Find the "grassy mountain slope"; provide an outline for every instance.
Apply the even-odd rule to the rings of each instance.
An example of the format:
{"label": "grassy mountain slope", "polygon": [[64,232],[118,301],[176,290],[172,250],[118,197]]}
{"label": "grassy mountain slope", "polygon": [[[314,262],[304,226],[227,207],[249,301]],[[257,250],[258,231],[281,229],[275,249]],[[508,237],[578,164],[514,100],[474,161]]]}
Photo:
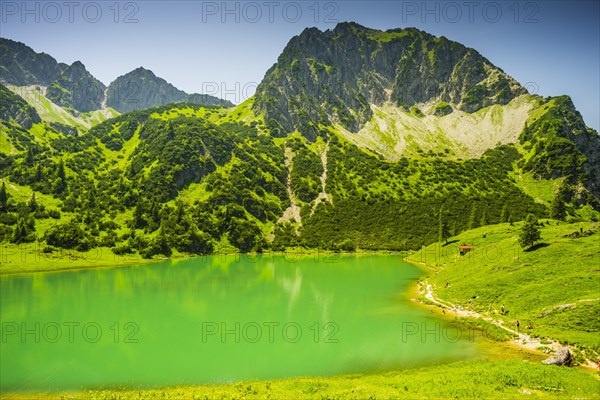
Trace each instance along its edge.
{"label": "grassy mountain slope", "polygon": [[74,127],[81,131],[86,131],[95,125],[109,118],[115,117],[119,115],[117,111],[111,108],[93,111],[84,113],[75,111],[72,109],[61,107],[45,97],[46,89],[45,87],[34,85],[32,86],[21,86],[23,87],[11,86],[8,87],[11,91],[25,99],[30,106],[33,107],[42,119],[50,124],[59,124]]}
{"label": "grassy mountain slope", "polygon": [[514,99],[505,106],[495,105],[483,108],[474,113],[468,113],[456,109],[451,114],[439,116],[434,113],[440,103],[420,104],[406,110],[388,103],[378,107],[373,105],[373,117],[359,132],[353,133],[346,130],[338,125],[339,132],[346,138],[361,147],[365,147],[382,155],[387,159],[396,160],[401,157],[418,158],[426,157],[430,151],[436,156],[441,155],[447,158],[477,158],[487,150],[495,147],[499,144],[516,143],[531,112],[542,101],[538,96],[523,95]]}
{"label": "grassy mountain slope", "polygon": [[[521,190],[512,179],[514,168],[521,156],[517,148],[507,145],[486,152],[482,157],[465,160],[438,157],[404,158],[392,162],[360,149],[333,130],[325,130],[316,142],[308,142],[301,134],[280,139],[271,137],[261,120],[248,116],[249,103],[230,110],[181,104],[134,112],[105,121],[78,137],[67,137],[40,124],[38,135],[28,132],[36,146],[30,150],[2,156],[6,181],[34,188],[38,193],[58,199],[63,218],[80,226],[82,239],[73,246],[82,249],[98,246],[114,247],[116,252],[136,252],[154,243],[155,254],[169,252],[165,249],[175,247],[181,252],[214,251],[217,244],[231,244],[244,252],[268,248],[279,249],[292,245],[327,248],[411,249],[436,240],[437,213],[443,207],[447,213],[452,231],[457,232],[482,224],[521,219],[531,212],[544,217],[548,210]],[[28,218],[26,207],[15,201],[9,208],[4,230],[4,240],[11,240],[11,231],[20,218]],[[302,225],[282,217],[294,199]],[[182,244],[190,241],[202,243],[197,249]],[[65,179],[59,178],[61,159],[64,164]],[[246,123],[229,122],[245,116]],[[49,240],[60,247],[62,241]],[[39,239],[49,238],[37,232]],[[286,162],[286,152],[293,156]]]}
{"label": "grassy mountain slope", "polygon": [[[437,296],[452,303],[502,321],[504,325],[514,327],[515,320],[519,320],[523,331],[535,337],[551,337],[565,343],[578,344],[591,360],[600,354],[600,339],[597,334],[600,329],[600,223],[594,222],[565,224],[558,221],[543,221],[541,242],[534,250],[524,251],[519,245],[517,239],[521,223],[486,226],[464,232],[457,236],[447,245],[438,243],[431,244],[409,257],[409,261],[421,262],[430,265],[433,273],[427,277]],[[474,245],[474,250],[461,257],[456,246],[460,244]],[[508,313],[500,313],[502,304]]]}
{"label": "grassy mountain slope", "polygon": [[20,126],[28,130],[35,123],[41,122],[41,119],[39,115],[33,107],[29,106],[25,100],[9,91],[10,90],[0,83],[0,120],[6,121],[11,124]]}
{"label": "grassy mountain slope", "polygon": [[[189,104],[171,105],[125,114],[98,124],[77,137],[67,136],[44,123],[36,125],[22,134],[23,143],[36,143],[33,147],[10,145],[14,139],[8,125],[3,128],[9,144],[4,146],[2,161],[6,182],[31,187],[40,194],[56,198],[61,212],[61,226],[70,222],[81,226],[76,232],[83,237],[70,246],[83,250],[97,246],[112,247],[118,253],[134,253],[152,246],[152,251],[143,255],[170,254],[173,248],[181,252],[210,252],[222,246],[233,246],[242,251],[279,250],[298,245],[331,249],[413,249],[437,240],[437,216],[443,208],[451,234],[485,224],[521,220],[530,212],[542,217],[548,216],[548,207],[557,189],[579,193],[579,197],[594,199],[582,185],[578,172],[548,180],[537,178],[529,168],[534,146],[528,141],[486,149],[482,156],[462,159],[455,152],[462,147],[453,144],[436,153],[424,141],[412,156],[387,159],[365,147],[357,147],[349,134],[332,127],[322,127],[316,141],[310,141],[298,134],[275,139],[260,117],[253,116],[251,100],[232,109],[207,108]],[[524,125],[543,117],[540,107],[547,103],[536,98],[522,97],[510,104],[482,110],[470,119],[488,120],[495,115],[509,115],[522,104],[530,108]],[[7,210],[9,215],[3,224],[4,240],[11,241],[19,219],[26,220],[31,213],[15,200]],[[568,209],[573,218],[583,217],[575,204]],[[36,237],[48,243],[47,232],[36,229]],[[452,115],[430,117],[439,125]],[[60,163],[64,163],[65,178],[59,178]],[[66,245],[59,240],[50,240],[54,247]],[[440,135],[450,142],[445,133],[451,130],[440,130]],[[400,119],[423,118],[404,115]]]}

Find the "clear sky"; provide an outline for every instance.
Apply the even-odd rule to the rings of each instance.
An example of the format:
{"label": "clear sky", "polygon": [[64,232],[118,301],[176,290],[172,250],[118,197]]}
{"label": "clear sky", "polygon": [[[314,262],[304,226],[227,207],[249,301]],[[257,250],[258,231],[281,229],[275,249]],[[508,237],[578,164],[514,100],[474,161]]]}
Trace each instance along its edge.
{"label": "clear sky", "polygon": [[0,1],[0,35],[23,42],[39,52],[46,52],[62,62],[82,61],[91,73],[106,84],[137,67],[144,66],[184,91],[212,94],[238,103],[254,93],[254,89],[290,39],[307,27],[316,26],[323,30],[334,28],[339,21],[354,21],[368,27],[382,29],[416,27],[438,36],[442,35],[474,48],[533,92],[546,96],[569,94],[588,125],[600,130],[600,5],[599,1],[484,1],[468,0],[431,2],[417,1],[228,1],[42,1]]}

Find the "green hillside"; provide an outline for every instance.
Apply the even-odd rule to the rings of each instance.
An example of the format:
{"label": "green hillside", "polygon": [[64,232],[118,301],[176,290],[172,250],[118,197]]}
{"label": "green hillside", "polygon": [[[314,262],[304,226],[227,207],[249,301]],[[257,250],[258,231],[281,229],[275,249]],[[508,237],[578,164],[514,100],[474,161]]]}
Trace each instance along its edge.
{"label": "green hillside", "polygon": [[[490,225],[465,232],[455,237],[447,244],[434,243],[411,255],[407,260],[428,264],[432,270],[427,279],[438,297],[466,310],[473,310],[513,328],[518,319],[525,333],[533,337],[558,339],[565,344],[577,344],[588,359],[596,359],[600,352],[600,261],[600,222],[565,223],[554,220],[541,220],[541,240],[533,250],[523,250],[518,242],[518,236],[522,223]],[[463,256],[459,254],[458,246],[463,244],[474,246],[473,250]],[[500,312],[503,304],[506,313]]]}
{"label": "green hillside", "polygon": [[[111,249],[115,256],[133,255],[147,258],[230,252],[282,251],[292,247],[338,251],[416,250],[437,240],[440,214],[451,236],[484,225],[522,221],[529,213],[541,218],[551,217],[551,202],[566,203],[566,214],[559,218],[576,221],[590,220],[600,205],[600,135],[587,127],[568,96],[549,98],[526,94],[523,87],[471,48],[413,29],[382,32],[351,24],[339,24],[333,32],[309,29],[292,39],[258,88],[256,96],[235,107],[223,108],[186,103],[174,103],[119,115],[108,107],[87,114],[59,106],[46,99],[43,85],[2,87],[0,153],[2,200],[0,207],[0,241],[14,245],[34,243],[46,254],[60,254],[60,249],[83,252],[98,248]],[[409,85],[406,80],[423,68],[431,73],[428,90]],[[335,44],[336,53],[321,54],[318,46]],[[340,92],[318,91],[324,81]],[[75,71],[92,80],[81,64],[75,65]],[[369,66],[360,50],[379,61]],[[136,73],[156,78],[152,72],[139,67]],[[363,65],[361,76],[354,74],[357,65]],[[399,63],[401,72],[388,68]],[[279,84],[282,80],[293,81],[293,85]]]}
{"label": "green hillside", "polygon": [[[2,210],[0,236],[6,242],[43,241],[49,253],[58,247],[83,251],[99,246],[112,248],[116,254],[139,253],[145,257],[178,253],[210,253],[223,244],[243,251],[285,250],[289,245],[334,250],[410,250],[436,241],[438,213],[443,209],[452,235],[480,225],[522,220],[528,213],[547,218],[549,201],[560,188],[563,198],[574,203],[569,209],[572,218],[583,218],[579,208],[588,203],[597,206],[594,195],[582,196],[578,170],[566,170],[557,189],[555,175],[548,180],[525,172],[533,165],[526,150],[529,143],[500,145],[476,158],[463,159],[421,150],[422,156],[391,161],[348,140],[346,135],[325,126],[314,143],[299,135],[274,139],[260,118],[248,116],[248,103],[231,110],[196,106],[183,103],[129,113],[98,124],[77,136],[68,136],[44,122],[26,130],[11,123],[2,123],[5,144],[0,159],[9,198]],[[31,199],[22,197],[20,187],[36,191],[36,209],[29,205]],[[27,232],[22,238],[15,237],[15,229],[22,220]],[[73,238],[51,235],[52,231],[72,232]]]}

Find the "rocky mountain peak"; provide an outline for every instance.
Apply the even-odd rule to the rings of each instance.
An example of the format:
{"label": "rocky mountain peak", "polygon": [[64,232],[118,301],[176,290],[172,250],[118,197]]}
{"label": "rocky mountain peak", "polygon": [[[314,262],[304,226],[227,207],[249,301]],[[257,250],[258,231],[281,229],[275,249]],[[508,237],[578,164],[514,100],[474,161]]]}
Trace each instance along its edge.
{"label": "rocky mountain peak", "polygon": [[336,123],[353,132],[358,131],[372,116],[371,106],[391,102],[400,107],[409,107],[416,104],[436,101],[452,103],[459,110],[471,112],[493,104],[504,104],[527,91],[522,86],[474,50],[442,37],[436,37],[414,28],[383,31],[367,28],[355,23],[339,23],[333,30],[322,31],[310,27],[289,41],[275,65],[268,70],[257,90],[253,111],[265,114],[267,122],[277,135],[285,135],[297,129],[310,138],[316,137],[319,124],[330,125]]}
{"label": "rocky mountain peak", "polygon": [[133,70],[127,74],[125,75],[132,76],[146,76],[152,78],[157,78],[157,76],[152,71],[141,66]]}
{"label": "rocky mountain peak", "polygon": [[71,108],[78,111],[87,112],[100,109],[104,98],[105,85],[94,77],[86,68],[81,61],[75,61],[72,65],[68,66],[58,78],[49,85],[46,96],[55,103],[63,107]]}
{"label": "rocky mountain peak", "polygon": [[39,84],[46,85],[58,78],[63,71],[67,68],[67,64],[59,63],[51,56],[45,53],[37,53],[25,44],[6,38],[0,38],[0,82],[10,85],[21,86]]}
{"label": "rocky mountain peak", "polygon": [[158,77],[150,70],[143,67],[139,67],[124,75],[119,77],[109,85],[107,92],[107,105],[121,112],[127,112],[175,102],[188,102],[205,105],[230,106],[233,104],[209,95],[189,94],[177,88],[162,78]]}

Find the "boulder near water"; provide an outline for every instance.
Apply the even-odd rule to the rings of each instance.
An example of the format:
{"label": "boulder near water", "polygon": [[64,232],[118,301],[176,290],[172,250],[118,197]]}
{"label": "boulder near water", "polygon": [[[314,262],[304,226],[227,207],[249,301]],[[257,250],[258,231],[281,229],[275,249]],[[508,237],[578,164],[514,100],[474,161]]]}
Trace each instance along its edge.
{"label": "boulder near water", "polygon": [[542,363],[549,365],[565,365],[569,366],[572,362],[572,358],[570,352],[568,348],[563,347],[558,349],[553,356],[542,361]]}

